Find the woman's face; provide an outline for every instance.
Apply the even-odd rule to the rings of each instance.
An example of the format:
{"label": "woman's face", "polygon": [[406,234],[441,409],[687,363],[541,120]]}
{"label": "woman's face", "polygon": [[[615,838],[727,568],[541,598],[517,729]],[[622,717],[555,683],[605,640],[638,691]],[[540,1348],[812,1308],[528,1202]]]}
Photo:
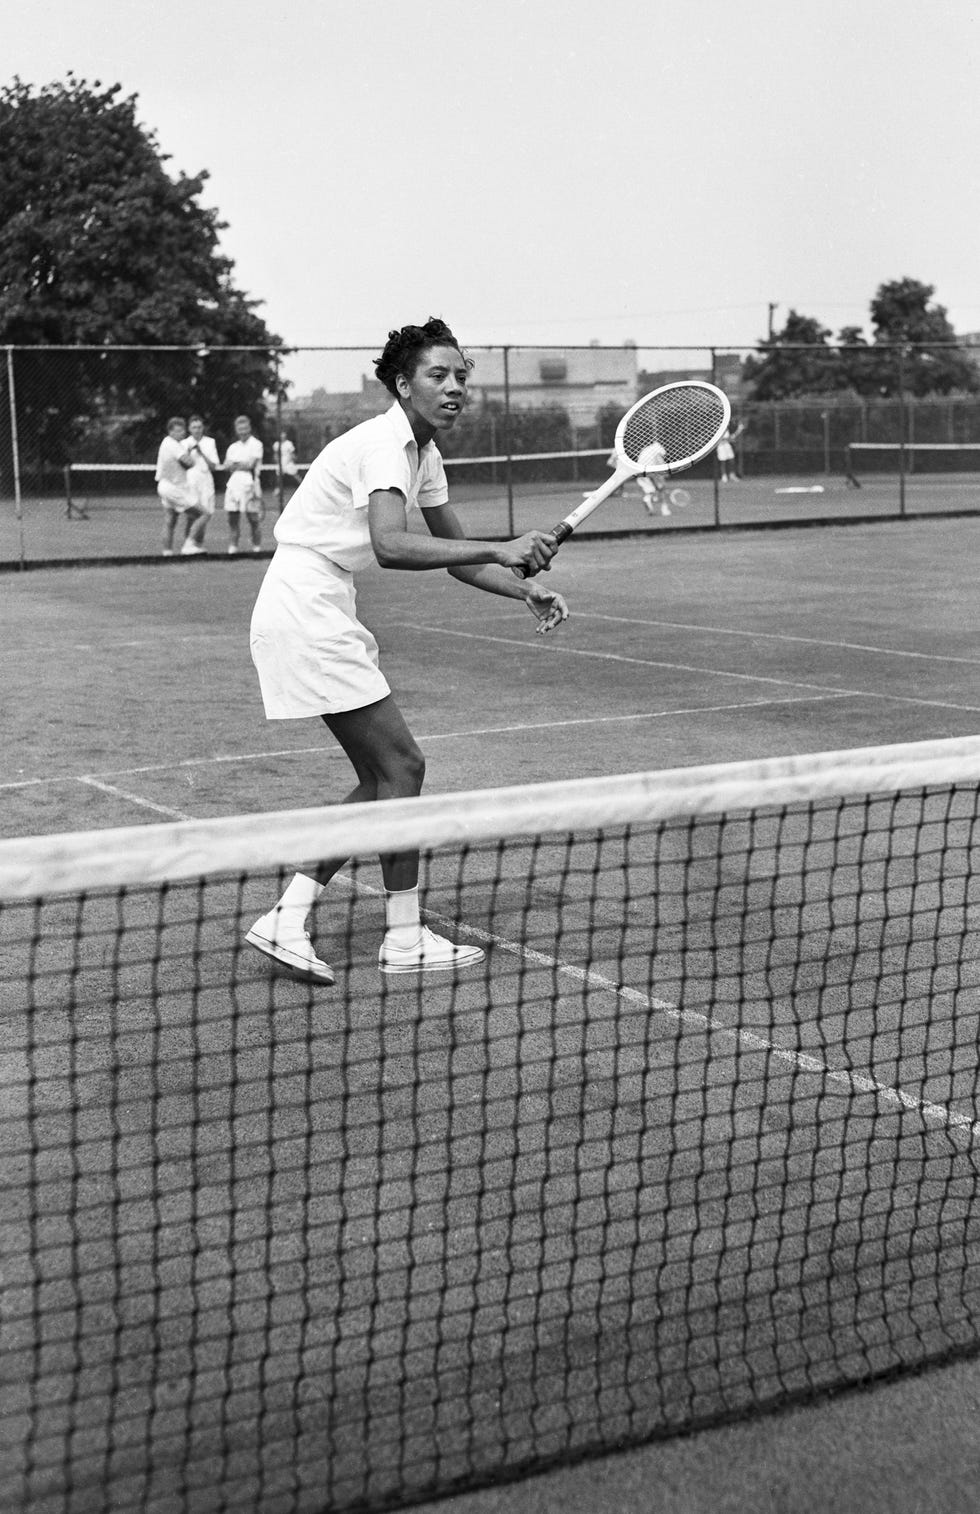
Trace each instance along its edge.
{"label": "woman's face", "polygon": [[399,397],[413,426],[417,422],[431,434],[451,430],[464,408],[468,370],[462,354],[454,347],[436,345],[424,351],[411,378],[400,375],[396,381]]}

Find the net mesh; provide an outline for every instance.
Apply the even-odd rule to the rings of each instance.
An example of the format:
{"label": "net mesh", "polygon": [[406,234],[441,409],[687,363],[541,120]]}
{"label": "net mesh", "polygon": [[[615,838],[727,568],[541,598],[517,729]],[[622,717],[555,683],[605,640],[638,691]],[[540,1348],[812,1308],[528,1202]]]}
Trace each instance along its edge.
{"label": "net mesh", "polygon": [[896,442],[852,442],[847,449],[847,471],[853,475],[893,474],[902,471],[915,474],[938,475],[964,474],[971,475],[971,484],[980,468],[980,443],[924,443]]}
{"label": "net mesh", "polygon": [[631,461],[655,468],[671,468],[702,456],[719,438],[730,416],[727,402],[721,392],[706,384],[682,383],[656,391],[627,416],[616,443]]}
{"label": "net mesh", "polygon": [[[980,1310],[980,1230],[977,1223],[980,897],[977,741],[622,779],[0,845],[3,1038],[2,1174],[7,1307],[0,1332],[4,1477],[14,1506],[53,1510],[377,1510],[646,1440],[977,1350]],[[376,971],[383,910],[373,852],[423,842],[422,890],[429,925],[486,947],[486,962],[458,978],[385,978]],[[338,975],[329,991],[278,975],[242,939],[315,835],[323,858],[360,851],[322,900],[313,936]]]}

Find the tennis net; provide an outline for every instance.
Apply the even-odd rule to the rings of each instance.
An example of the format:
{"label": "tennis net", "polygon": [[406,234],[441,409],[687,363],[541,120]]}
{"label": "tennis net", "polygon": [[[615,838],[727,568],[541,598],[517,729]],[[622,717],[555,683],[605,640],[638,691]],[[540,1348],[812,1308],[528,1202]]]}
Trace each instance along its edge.
{"label": "tennis net", "polygon": [[[976,1352],[980,1335],[978,1044],[980,1040],[980,738],[382,803],[0,843],[3,1042],[3,1475],[14,1506],[37,1511],[382,1510]],[[376,971],[382,912],[374,854],[420,846],[428,922],[486,947],[486,962],[455,979],[385,978]],[[314,939],[338,972],[333,990],[275,975],[242,936],[312,845],[318,857],[352,857],[320,903]]]}
{"label": "tennis net", "polygon": [[[156,464],[151,462],[70,462],[63,467],[65,516],[86,519],[90,506],[116,505],[124,509],[153,498],[155,491]],[[280,472],[278,464],[262,464],[260,472],[263,488],[271,493],[291,492],[308,470],[308,464],[297,465],[297,476],[293,478]],[[218,480],[224,482],[223,473]]]}
{"label": "tennis net", "polygon": [[848,444],[846,470],[852,481],[873,477],[892,476],[903,472],[909,475],[936,476],[946,480],[960,476],[974,488],[980,466],[980,443],[928,443],[911,441],[902,443],[896,442],[853,442]]}
{"label": "tennis net", "polygon": [[[592,449],[444,457],[444,463],[453,485],[476,488],[493,486],[496,493],[508,478],[518,486],[545,482],[565,486],[581,481],[595,482],[609,475],[609,447]],[[65,515],[85,517],[89,507],[115,505],[124,508],[154,495],[155,464],[151,462],[108,462],[74,461],[63,467]],[[280,474],[276,464],[263,464],[261,471],[264,488],[273,493],[282,487],[288,494],[297,481]],[[310,464],[297,464],[299,479],[305,476]],[[219,473],[219,488],[225,477]]]}

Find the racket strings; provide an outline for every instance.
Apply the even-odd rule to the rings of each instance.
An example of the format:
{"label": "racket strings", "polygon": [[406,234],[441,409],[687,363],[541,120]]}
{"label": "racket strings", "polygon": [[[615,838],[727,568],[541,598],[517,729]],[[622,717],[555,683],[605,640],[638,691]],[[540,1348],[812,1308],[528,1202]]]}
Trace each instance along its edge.
{"label": "racket strings", "polygon": [[687,389],[681,398],[677,394],[653,395],[628,418],[621,440],[622,451],[634,463],[641,463],[654,469],[667,469],[691,458],[710,445],[724,427],[726,416],[723,399],[712,392]]}

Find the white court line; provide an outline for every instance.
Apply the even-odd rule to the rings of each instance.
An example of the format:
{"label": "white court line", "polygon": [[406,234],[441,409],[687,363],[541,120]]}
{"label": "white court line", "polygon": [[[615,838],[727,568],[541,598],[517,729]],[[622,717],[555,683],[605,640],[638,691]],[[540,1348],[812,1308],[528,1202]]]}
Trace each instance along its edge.
{"label": "white court line", "polygon": [[[799,703],[813,702],[810,695],[793,695],[784,697],[742,701],[717,705],[662,709],[622,715],[585,717],[467,729],[447,732],[418,733],[417,740],[426,744],[542,730],[555,730],[580,726],[597,726],[665,719],[680,716],[733,712]],[[85,775],[66,774],[0,782],[0,792],[60,783],[135,776],[195,767],[253,762],[274,758],[315,755],[337,760],[346,759],[342,751],[327,742],[315,746],[174,760],[173,762],[138,766]],[[845,698],[851,695],[831,693],[828,698]]]}
{"label": "white court line", "polygon": [[[40,644],[36,642],[21,646],[16,646],[9,642],[4,643],[3,651],[5,655],[26,656],[42,653],[60,654],[69,651],[97,652],[102,653],[123,649],[145,649],[160,650],[160,638],[141,638],[122,641],[101,641],[90,643],[61,642],[54,644]],[[225,632],[203,630],[194,634],[166,635],[167,645],[204,643],[209,644],[221,640],[247,644],[247,632],[243,641],[243,632],[239,630]]]}
{"label": "white court line", "polygon": [[980,658],[962,657],[819,638],[736,628],[626,617],[587,612],[576,612],[575,619],[600,621],[623,625],[630,625],[705,633],[707,634],[817,646],[838,650],[866,652],[878,655],[980,667]]}
{"label": "white court line", "polygon": [[[614,716],[581,717],[562,721],[531,722],[443,733],[422,733],[418,739],[429,742],[591,725],[604,725],[648,719],[668,719],[675,716],[720,713],[787,703],[804,703],[816,696],[823,699],[869,698],[905,704],[980,714],[980,706],[959,704],[948,700],[925,699],[879,691],[836,687],[758,674],[748,674],[589,649],[571,648],[551,642],[546,650],[552,654],[611,661],[807,691],[778,698]],[[103,783],[104,778],[132,776],[190,768],[313,754],[336,759],[341,755],[326,743],[322,746],[205,757],[108,771],[101,775],[64,775],[0,782],[0,792],[59,783],[86,782],[141,806],[175,818],[187,818],[180,811],[152,803]],[[526,648],[527,639],[497,636],[411,622],[393,622],[409,629]],[[621,623],[677,625],[669,622],[621,621]],[[621,618],[595,615],[587,618],[617,620]]]}
{"label": "white court line", "polygon": [[165,806],[89,776],[79,776],[77,780],[115,798],[120,798],[143,808],[172,819],[183,820],[191,820],[197,818],[176,808]]}
{"label": "white court line", "polygon": [[323,746],[230,754],[212,754],[206,757],[178,759],[168,762],[102,771],[97,774],[66,774],[0,782],[0,792],[10,790],[67,782],[94,782],[108,778],[137,776],[161,772],[172,772],[187,768],[260,761],[267,758],[276,758],[317,753],[327,757],[344,758],[345,754],[324,742]]}
{"label": "white court line", "polygon": [[[831,1066],[821,1058],[785,1047],[763,1035],[747,1029],[727,1026],[710,1015],[681,1007],[610,979],[594,969],[577,967],[486,930],[424,910],[424,917],[443,928],[459,929],[466,935],[591,989],[607,992],[645,1012],[653,1012],[731,1040],[755,1053],[762,1053],[799,1072],[817,1076],[855,1095],[873,1096],[898,1109],[906,1109],[946,1131],[957,1129],[968,1133],[972,1141],[980,1135],[980,1123],[943,1105],[909,1095],[903,1089],[882,1083],[871,1076]],[[340,873],[334,879],[352,889],[382,897],[383,890]]]}
{"label": "white court line", "polygon": [[[980,1133],[980,1123],[941,1105],[918,1099],[891,1085],[883,1084],[868,1075],[835,1069],[819,1058],[787,1048],[755,1032],[729,1027],[700,1012],[687,1010],[619,983],[592,969],[582,969],[467,923],[463,928],[466,934],[592,989],[608,992],[628,1003],[729,1038],[755,1052],[763,1052],[798,1071],[813,1074],[845,1088],[849,1093],[875,1096],[896,1107],[908,1109],[944,1129],[958,1128],[969,1132],[972,1139]],[[91,777],[82,777],[78,781],[167,817],[185,821],[196,818],[175,808],[161,805]],[[383,890],[340,873],[336,880],[355,890],[381,897]],[[459,924],[428,910],[425,917],[445,928]]]}
{"label": "white court line", "polygon": [[[822,638],[706,624],[677,622],[575,610],[574,619],[708,634],[742,639],[770,641],[820,647],[844,651],[855,651],[891,657],[980,667],[980,658],[964,657]],[[98,643],[61,643],[40,646],[36,643],[18,648],[7,643],[4,650],[9,655],[35,655],[40,652],[59,653],[72,650],[98,652],[126,649],[159,648],[159,639],[144,639]],[[210,644],[219,640],[241,642],[242,632],[205,631],[168,637],[168,645],[206,643]],[[411,623],[396,621],[395,625]]]}
{"label": "white court line", "polygon": [[[883,691],[834,687],[808,682],[803,680],[737,672],[677,662],[564,646],[551,641],[546,650],[548,655],[575,657],[645,666],[670,671],[680,671],[711,677],[808,690],[824,695],[882,700],[888,702],[954,710],[970,713],[980,713],[980,706],[961,704],[948,700],[926,699]],[[401,625],[408,629],[439,634],[443,638],[450,636],[511,646],[527,646],[526,642],[518,638],[463,631],[452,628],[402,621]]]}

